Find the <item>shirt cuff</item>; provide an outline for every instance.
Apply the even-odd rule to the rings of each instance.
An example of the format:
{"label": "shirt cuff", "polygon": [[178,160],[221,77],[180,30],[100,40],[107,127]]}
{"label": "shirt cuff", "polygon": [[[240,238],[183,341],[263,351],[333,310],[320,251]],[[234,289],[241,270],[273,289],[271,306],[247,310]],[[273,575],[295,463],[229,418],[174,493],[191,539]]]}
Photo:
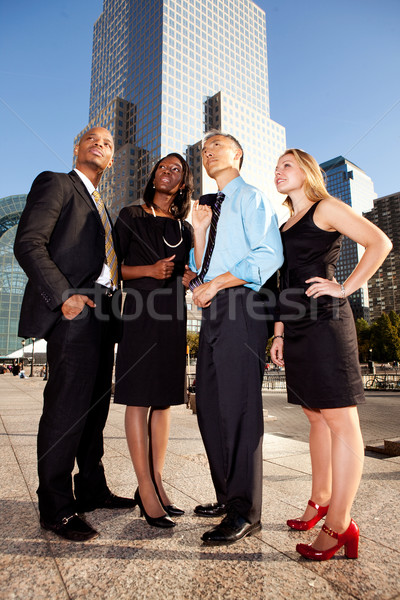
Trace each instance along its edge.
{"label": "shirt cuff", "polygon": [[194,257],[194,249],[193,247],[190,251],[189,258],[189,266],[190,270],[196,273],[199,273],[199,271],[197,268]]}
{"label": "shirt cuff", "polygon": [[257,266],[249,264],[249,262],[245,259],[243,259],[232,268],[228,270],[237,278],[247,282],[247,283],[251,283],[261,287],[262,283],[260,270]]}

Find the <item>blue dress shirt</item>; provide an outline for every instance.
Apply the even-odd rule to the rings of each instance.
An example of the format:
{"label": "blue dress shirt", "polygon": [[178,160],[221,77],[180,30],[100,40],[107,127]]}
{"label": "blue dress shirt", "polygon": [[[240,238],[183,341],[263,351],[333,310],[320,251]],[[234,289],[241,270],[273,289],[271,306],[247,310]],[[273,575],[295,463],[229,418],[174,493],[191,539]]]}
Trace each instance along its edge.
{"label": "blue dress shirt", "polygon": [[[229,272],[239,279],[246,281],[245,286],[257,291],[277,270],[283,263],[283,252],[277,217],[275,211],[266,197],[261,191],[245,182],[239,175],[227,184],[222,191],[225,195],[217,228],[216,241],[208,271],[203,282],[207,282],[224,273]],[[202,268],[197,269],[194,258],[194,252],[192,248],[189,265],[192,271],[199,273]]]}

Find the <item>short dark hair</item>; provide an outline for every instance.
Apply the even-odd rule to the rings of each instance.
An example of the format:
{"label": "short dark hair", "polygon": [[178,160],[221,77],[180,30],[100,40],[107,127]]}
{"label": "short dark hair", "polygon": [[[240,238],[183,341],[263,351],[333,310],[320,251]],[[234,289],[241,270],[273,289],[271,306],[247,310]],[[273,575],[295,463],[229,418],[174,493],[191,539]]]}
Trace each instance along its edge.
{"label": "short dark hair", "polygon": [[193,191],[193,177],[189,166],[186,160],[178,153],[170,153],[157,161],[152,170],[144,191],[143,196],[144,201],[147,207],[151,208],[154,204],[154,200],[155,190],[153,186],[156,171],[161,162],[168,157],[176,157],[180,162],[183,169],[183,175],[182,180],[185,185],[185,187],[176,194],[171,205],[171,212],[176,218],[181,219],[186,218],[190,210],[191,204],[191,198]]}
{"label": "short dark hair", "polygon": [[222,132],[218,130],[211,130],[205,134],[203,138],[203,143],[209,139],[218,135],[230,139],[235,145],[242,153],[239,163],[239,171],[241,168],[243,163],[244,157],[244,151],[241,145],[237,139],[232,135],[227,133]]}

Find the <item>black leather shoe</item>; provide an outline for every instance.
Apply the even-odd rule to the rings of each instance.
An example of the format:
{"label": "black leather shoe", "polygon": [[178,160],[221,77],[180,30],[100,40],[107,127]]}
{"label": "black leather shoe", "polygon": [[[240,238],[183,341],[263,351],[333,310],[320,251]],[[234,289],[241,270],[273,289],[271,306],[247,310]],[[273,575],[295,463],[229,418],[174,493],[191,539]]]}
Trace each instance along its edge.
{"label": "black leather shoe", "polygon": [[225,504],[215,503],[211,503],[203,505],[199,505],[195,507],[194,512],[197,516],[208,517],[215,517],[225,515],[227,512],[227,508]]}
{"label": "black leather shoe", "polygon": [[89,501],[83,501],[77,500],[77,510],[79,513],[90,512],[96,509],[119,509],[134,508],[137,504],[134,499],[128,498],[120,497],[110,492],[110,494],[104,498],[97,499],[93,499]]}
{"label": "black leather shoe", "polygon": [[40,518],[40,524],[42,528],[52,531],[57,535],[68,540],[80,542],[86,541],[94,538],[98,536],[98,532],[94,529],[82,518],[75,513],[69,517],[63,518],[60,522],[52,524]]}
{"label": "black leather shoe", "polygon": [[201,539],[206,543],[211,544],[226,544],[233,543],[245,537],[253,534],[261,530],[261,525],[260,521],[252,524],[236,513],[229,513],[222,521],[219,525],[215,527],[211,530],[204,533]]}

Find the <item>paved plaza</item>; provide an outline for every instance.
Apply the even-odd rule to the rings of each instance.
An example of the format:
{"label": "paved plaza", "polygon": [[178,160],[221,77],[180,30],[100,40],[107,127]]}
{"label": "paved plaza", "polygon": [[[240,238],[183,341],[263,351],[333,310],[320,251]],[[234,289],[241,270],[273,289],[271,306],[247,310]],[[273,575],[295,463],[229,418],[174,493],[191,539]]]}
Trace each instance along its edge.
{"label": "paved plaza", "polygon": [[[10,600],[87,600],[287,600],[351,600],[400,600],[400,546],[399,537],[400,457],[367,454],[361,486],[353,508],[353,515],[360,527],[361,535],[358,561],[346,559],[342,552],[329,562],[316,563],[302,559],[295,551],[296,542],[313,540],[315,531],[301,533],[288,530],[286,520],[300,515],[308,499],[310,490],[310,464],[307,442],[283,433],[282,419],[304,420],[300,409],[292,408],[274,421],[267,421],[264,439],[264,495],[261,533],[229,546],[205,547],[200,540],[201,533],[219,520],[200,519],[191,512],[196,504],[214,500],[213,488],[195,415],[185,406],[173,407],[172,425],[165,472],[166,486],[174,502],[187,511],[172,530],[161,530],[148,526],[137,510],[99,510],[88,514],[88,521],[101,533],[98,538],[83,544],[65,541],[40,528],[37,508],[36,435],[42,404],[43,380],[35,377],[23,380],[7,374],[0,376],[0,457],[1,480],[0,503],[0,598]],[[112,404],[105,434],[105,466],[110,490],[124,496],[132,496],[137,484],[125,440],[124,427],[124,407]],[[364,414],[369,441],[379,437],[373,434],[374,423],[363,408],[360,412],[362,425]],[[396,423],[392,418],[390,433],[399,432],[400,417]],[[286,402],[286,393],[280,393],[283,408]],[[400,393],[394,401],[400,403]]]}

